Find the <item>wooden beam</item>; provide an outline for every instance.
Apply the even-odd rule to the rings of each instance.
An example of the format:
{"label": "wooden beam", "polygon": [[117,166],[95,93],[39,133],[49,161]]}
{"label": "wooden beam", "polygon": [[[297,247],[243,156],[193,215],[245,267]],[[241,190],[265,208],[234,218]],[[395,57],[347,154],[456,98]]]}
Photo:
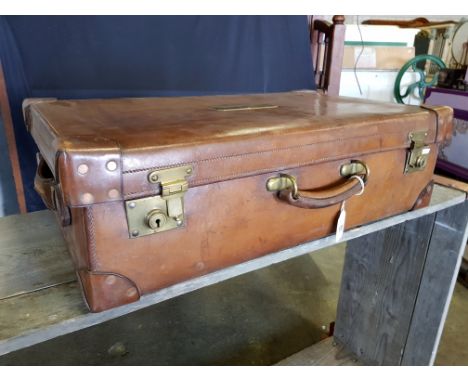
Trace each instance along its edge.
{"label": "wooden beam", "polygon": [[467,183],[443,176],[434,174],[433,179],[436,184],[439,184],[448,187],[460,190],[468,194],[468,183]]}
{"label": "wooden beam", "polygon": [[363,362],[373,365],[399,365],[401,360],[411,322],[413,308],[415,304],[423,271],[428,244],[436,214],[430,214],[365,236],[348,242],[344,266],[334,334],[337,341],[359,356]]}
{"label": "wooden beam", "polygon": [[7,90],[2,63],[0,61],[0,113],[4,126],[9,155],[11,163],[15,186],[19,209],[22,214],[27,212],[24,190],[16,143],[13,124]]}
{"label": "wooden beam", "polygon": [[436,213],[436,217],[426,258],[424,269],[414,310],[402,360],[402,365],[433,365],[457,277],[467,238],[468,202]]}
{"label": "wooden beam", "polygon": [[367,364],[388,365],[433,365],[468,235],[468,201],[464,203],[424,216],[417,220],[408,221],[381,231],[348,242],[343,274],[335,330],[335,336],[337,341],[356,354]]}

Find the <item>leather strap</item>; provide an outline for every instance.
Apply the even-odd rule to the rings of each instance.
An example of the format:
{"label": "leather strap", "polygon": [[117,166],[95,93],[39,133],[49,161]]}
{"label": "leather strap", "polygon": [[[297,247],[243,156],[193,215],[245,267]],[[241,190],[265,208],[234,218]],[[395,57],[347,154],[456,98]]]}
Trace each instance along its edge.
{"label": "leather strap", "polygon": [[435,114],[436,120],[436,128],[435,141],[436,143],[439,136],[439,113],[435,109],[428,105],[420,105],[419,107],[423,109],[427,110]]}

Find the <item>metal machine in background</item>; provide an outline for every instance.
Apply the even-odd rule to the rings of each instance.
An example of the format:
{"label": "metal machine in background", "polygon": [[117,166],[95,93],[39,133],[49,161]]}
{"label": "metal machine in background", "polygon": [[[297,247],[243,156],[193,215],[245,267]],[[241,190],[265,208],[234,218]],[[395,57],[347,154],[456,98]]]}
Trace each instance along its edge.
{"label": "metal machine in background", "polygon": [[467,69],[468,63],[468,19],[463,19],[454,26],[449,26],[444,29],[438,28],[430,30],[431,36],[429,48],[432,55],[440,57],[446,64],[447,68],[441,68],[438,72],[431,66],[428,73],[436,79],[436,85],[429,88],[424,93],[423,102],[430,105],[441,104],[451,106],[454,110],[454,127],[452,139],[444,144],[441,148],[437,164],[437,171],[464,181],[468,181],[468,77]]}
{"label": "metal machine in background", "polygon": [[[436,172],[468,182],[468,76],[467,72],[468,60],[468,18],[462,18],[459,22],[453,21],[431,22],[424,18],[418,18],[410,21],[392,20],[368,20],[362,24],[379,25],[396,25],[402,28],[417,28],[421,30],[415,37],[414,43],[416,56],[403,65],[396,78],[394,86],[394,98],[399,103],[424,103],[430,105],[446,105],[452,107],[454,111],[454,127],[452,139],[441,146],[436,168]],[[408,71],[414,74],[410,83],[401,80]]]}
{"label": "metal machine in background", "polygon": [[[454,21],[431,22],[423,17],[408,21],[380,20],[368,20],[362,24],[381,25],[396,25],[402,28],[419,28],[420,32],[415,37],[414,43],[416,56],[402,67],[397,76],[394,87],[394,95],[397,103],[407,103],[410,98],[417,99],[421,104],[425,98],[426,89],[433,86],[463,90],[467,90],[467,77],[466,70],[468,63],[468,19],[462,19],[458,22]],[[410,84],[402,84],[402,78],[408,70],[419,74],[417,81]]]}
{"label": "metal machine in background", "polygon": [[[439,74],[437,78],[437,87],[449,88],[463,90],[467,90],[468,82],[467,74],[468,56],[468,19],[463,19],[455,25],[450,24],[442,27],[432,28],[427,31],[423,30],[419,33],[424,33],[429,34],[429,44],[427,53],[438,57],[448,66],[439,70]],[[436,67],[430,65],[425,68],[430,73],[434,75],[437,71]]]}

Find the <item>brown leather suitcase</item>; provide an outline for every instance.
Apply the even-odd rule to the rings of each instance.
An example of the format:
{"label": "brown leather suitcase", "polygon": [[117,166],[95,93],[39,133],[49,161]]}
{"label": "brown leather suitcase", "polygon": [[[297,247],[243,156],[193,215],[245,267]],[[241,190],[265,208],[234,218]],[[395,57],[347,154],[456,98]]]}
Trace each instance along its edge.
{"label": "brown leather suitcase", "polygon": [[26,123],[40,150],[38,172],[34,183],[48,207],[56,211],[90,309],[100,311],[138,300],[142,295],[203,274],[334,233],[341,207],[346,209],[345,229],[426,205],[431,192],[431,181],[439,143],[451,135],[452,110],[447,107],[421,107],[382,103],[340,97],[334,98],[311,92],[227,96],[93,100],[25,100],[24,107]]}

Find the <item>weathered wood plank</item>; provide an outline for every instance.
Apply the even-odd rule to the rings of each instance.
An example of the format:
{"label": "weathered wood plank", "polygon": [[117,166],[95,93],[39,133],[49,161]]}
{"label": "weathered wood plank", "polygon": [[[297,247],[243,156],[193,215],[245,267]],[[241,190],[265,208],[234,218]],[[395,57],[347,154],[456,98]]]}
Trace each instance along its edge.
{"label": "weathered wood plank", "polygon": [[[335,236],[331,236],[307,243],[234,266],[194,279],[187,281],[145,296],[135,303],[113,309],[105,312],[92,314],[87,312],[85,308],[76,310],[82,303],[81,297],[77,291],[69,300],[64,300],[59,304],[51,305],[51,315],[55,314],[54,309],[65,311],[69,308],[72,313],[69,318],[57,322],[44,319],[42,323],[37,322],[33,325],[28,321],[23,321],[23,325],[16,326],[11,330],[6,338],[0,339],[0,355],[53,338],[116,318],[152,305],[228,279],[309,253],[316,250],[335,245]],[[399,215],[344,232],[343,241],[355,238],[413,219],[426,215],[463,202],[466,198],[466,193],[437,186],[434,189],[432,201],[429,207]],[[8,290],[9,294],[29,290],[37,290],[38,285],[50,285],[66,283],[70,281],[69,277],[73,271],[70,263],[65,260],[61,260],[65,253],[62,249],[55,251],[49,243],[50,251],[43,252],[50,255],[50,265],[45,262],[36,265],[38,274],[42,272],[46,281],[42,284],[30,283],[27,276],[15,285],[26,285]],[[22,261],[20,266],[15,263],[15,257],[9,256],[7,252],[1,252],[0,257],[0,269],[7,269],[2,273],[14,277],[18,272],[26,275],[31,266],[27,261]],[[7,235],[12,234],[16,235],[16,243],[23,241],[17,232],[30,232],[30,222],[29,217],[34,214],[24,216],[15,216],[17,223],[10,223],[0,229],[6,229]],[[50,237],[52,244],[55,237],[57,248],[64,245],[56,226],[38,237],[39,243],[45,238]],[[0,300],[0,322],[3,309],[12,309],[11,301]],[[56,264],[56,271],[49,271],[51,264]],[[39,218],[37,224],[47,227]],[[17,225],[13,231],[8,231],[12,225]],[[18,245],[10,242],[9,247]],[[34,248],[35,241],[31,240],[31,244]],[[41,214],[51,214],[44,210]],[[52,286],[48,292],[54,293]],[[18,304],[26,300],[17,300]],[[62,289],[60,285],[54,288]],[[12,297],[13,301],[19,297]],[[16,309],[22,309],[19,305]]]}
{"label": "weathered wood plank", "polygon": [[46,324],[53,325],[67,320],[71,320],[75,317],[86,313],[87,309],[81,297],[81,293],[76,281],[75,281],[50,288],[12,298],[6,299],[0,301],[0,340],[9,339],[12,333],[22,333],[26,327],[30,330],[43,328]]}
{"label": "weathered wood plank", "polygon": [[467,238],[468,202],[463,205],[455,206],[437,213],[425,264],[422,278],[402,361],[402,365],[433,365],[443,327],[450,302]]}
{"label": "weathered wood plank", "polygon": [[348,242],[337,314],[335,333],[336,338],[366,363],[384,365],[399,365],[407,337],[428,246],[428,239],[431,234],[435,215],[431,214]]}
{"label": "weathered wood plank", "polygon": [[[340,245],[303,256],[202,289],[103,323],[37,344],[0,357],[0,365],[236,365],[271,365],[323,339],[325,331],[322,327],[335,320],[341,270],[344,259],[344,245]],[[50,300],[41,304],[50,293],[43,294],[40,298],[34,297],[42,293],[21,296],[25,299],[35,299],[35,304],[54,307],[55,303]],[[66,290],[63,295],[54,297],[60,305],[64,299]],[[117,350],[123,348],[124,357]],[[27,306],[26,300],[20,305]]]}
{"label": "weathered wood plank", "polygon": [[460,190],[466,193],[468,193],[468,183],[460,181],[448,177],[437,175],[433,175],[433,179],[435,183],[441,185],[451,188]]}
{"label": "weathered wood plank", "polygon": [[346,350],[346,348],[342,345],[334,343],[332,336],[315,344],[281,361],[274,366],[359,366],[364,365],[354,354]]}
{"label": "weathered wood plank", "polygon": [[49,286],[71,281],[76,279],[71,260],[60,231],[53,214],[49,211],[41,211],[24,215],[9,216],[0,219],[0,300],[6,298],[44,288]]}

